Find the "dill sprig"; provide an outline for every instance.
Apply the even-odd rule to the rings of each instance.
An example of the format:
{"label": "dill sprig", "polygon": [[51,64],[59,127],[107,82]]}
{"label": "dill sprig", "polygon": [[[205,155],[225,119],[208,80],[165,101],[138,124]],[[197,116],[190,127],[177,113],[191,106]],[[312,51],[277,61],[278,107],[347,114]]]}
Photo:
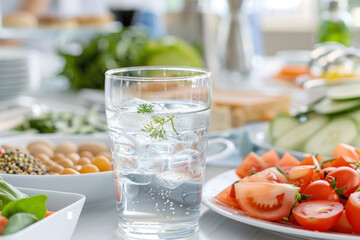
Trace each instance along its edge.
{"label": "dill sprig", "polygon": [[149,137],[156,139],[156,138],[160,138],[167,139],[166,132],[165,128],[164,130],[164,125],[169,122],[171,122],[172,127],[174,131],[177,135],[180,134],[176,131],[173,120],[175,116],[174,115],[172,116],[161,117],[157,116],[152,116],[153,120],[149,124],[145,125],[142,131],[150,133]]}
{"label": "dill sprig", "polygon": [[137,110],[137,113],[143,113],[141,114],[149,113],[153,113],[153,105],[149,104],[145,104],[147,103],[143,104],[139,104],[139,106],[137,108],[138,112]]}

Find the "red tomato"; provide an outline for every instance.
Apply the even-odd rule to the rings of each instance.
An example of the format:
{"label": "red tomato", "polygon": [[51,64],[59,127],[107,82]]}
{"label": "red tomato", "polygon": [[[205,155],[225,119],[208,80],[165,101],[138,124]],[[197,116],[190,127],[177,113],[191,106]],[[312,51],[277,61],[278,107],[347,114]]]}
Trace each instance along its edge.
{"label": "red tomato", "polygon": [[252,152],[247,156],[245,157],[240,165],[239,165],[235,171],[237,175],[241,178],[243,178],[247,176],[252,172],[254,172],[255,173],[265,169],[265,168],[269,167],[258,155]]}
{"label": "red tomato", "polygon": [[5,217],[0,215],[0,235],[4,233],[3,232],[8,221],[9,220]]}
{"label": "red tomato", "polygon": [[346,217],[346,213],[343,209],[341,217],[337,224],[331,229],[334,230],[338,232],[347,233],[354,233],[356,232],[354,228],[351,226]]}
{"label": "red tomato", "polygon": [[300,164],[300,161],[296,158],[291,155],[292,154],[286,153],[282,156],[282,157],[278,165],[281,166],[296,166]]}
{"label": "red tomato", "polygon": [[338,195],[335,190],[331,187],[330,183],[324,180],[318,180],[309,184],[301,193],[307,195],[311,195],[311,197],[307,200],[304,201],[319,200],[325,200],[339,202],[340,200]]}
{"label": "red tomato", "polygon": [[312,201],[302,202],[293,209],[293,214],[297,222],[305,228],[310,230],[325,231],[330,229],[336,225],[340,218],[343,210],[343,206],[342,203],[323,200],[316,200]]}
{"label": "red tomato", "polygon": [[299,165],[311,165],[316,167],[314,168],[319,170],[320,168],[319,162],[315,156],[311,155],[307,157],[301,162],[300,163]]}
{"label": "red tomato", "polygon": [[287,183],[289,182],[287,178],[281,173],[279,171],[276,167],[270,167],[272,168],[268,168],[262,171],[250,176],[248,176],[242,179],[243,182],[262,182],[281,183]]}
{"label": "red tomato", "polygon": [[353,159],[345,156],[341,156],[337,158],[336,159],[322,164],[322,168],[326,168],[333,167],[335,168],[344,166],[352,168],[354,168],[354,165],[349,164],[348,162],[354,162]]}
{"label": "red tomato", "polygon": [[313,174],[314,170],[314,166],[310,166],[306,165],[304,166],[297,166],[291,169],[288,174],[289,179],[290,183],[294,184],[301,188],[302,191],[308,184],[309,184]]}
{"label": "red tomato", "polygon": [[338,144],[334,150],[333,155],[332,153],[332,158],[339,158],[340,156],[344,156],[353,159],[353,161],[357,162],[359,160],[359,156],[356,150],[356,148],[346,144]]}
{"label": "red tomato", "polygon": [[357,172],[353,169],[348,167],[340,167],[328,173],[326,180],[330,182],[331,180],[336,178],[337,182],[337,188],[341,188],[345,186],[345,189],[343,193],[345,196],[349,197],[351,193],[352,193],[359,187],[360,183],[360,177]]}
{"label": "red tomato", "polygon": [[238,203],[243,211],[249,216],[256,218],[267,220],[280,220],[284,217],[288,216],[292,205],[296,201],[299,188],[289,184],[269,183],[241,182],[235,183],[236,196]]}
{"label": "red tomato", "polygon": [[360,223],[359,219],[360,213],[360,192],[356,192],[351,194],[347,202],[345,207],[346,211],[346,217],[351,226],[358,232],[360,232]]}
{"label": "red tomato", "polygon": [[234,200],[230,197],[230,193],[231,191],[232,185],[229,186],[221,192],[215,196],[215,200],[216,199],[222,203],[233,208],[240,209],[239,205],[238,205],[237,201],[232,201]]}
{"label": "red tomato", "polygon": [[262,155],[261,156],[261,157],[268,166],[274,166],[278,165],[278,164],[280,160],[279,156],[275,150],[270,150],[268,151]]}
{"label": "red tomato", "polygon": [[0,154],[1,154],[5,153],[5,149],[1,147],[0,148]]}

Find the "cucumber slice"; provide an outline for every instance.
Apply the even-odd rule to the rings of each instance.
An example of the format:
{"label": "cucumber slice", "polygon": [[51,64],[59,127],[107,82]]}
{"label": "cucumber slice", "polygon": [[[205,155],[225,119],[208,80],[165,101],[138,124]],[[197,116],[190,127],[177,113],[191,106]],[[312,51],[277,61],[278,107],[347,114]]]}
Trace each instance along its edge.
{"label": "cucumber slice", "polygon": [[348,116],[354,120],[355,120],[358,125],[360,125],[360,110],[352,112],[347,115]]}
{"label": "cucumber slice", "polygon": [[353,111],[360,108],[360,102],[359,100],[345,101],[333,101],[327,98],[325,98],[314,106],[314,109],[316,113],[328,115],[339,114],[347,112]]}
{"label": "cucumber slice", "polygon": [[307,121],[303,123],[301,123],[291,130],[284,134],[280,137],[274,142],[274,146],[285,149],[292,150],[300,150],[309,137],[310,137],[330,120],[326,117],[317,115],[312,117]]}
{"label": "cucumber slice", "polygon": [[360,99],[360,84],[345,84],[343,85],[335,86],[331,87],[327,90],[326,95],[327,97],[333,100],[342,101],[347,100]]}
{"label": "cucumber slice", "polygon": [[296,118],[286,115],[278,115],[271,121],[270,126],[269,132],[271,140],[273,141],[276,139],[277,139],[284,134],[290,129],[294,128],[295,126],[300,124],[300,122]]}
{"label": "cucumber slice", "polygon": [[352,144],[355,140],[357,136],[358,132],[357,126],[356,122],[352,119],[348,117],[338,117],[333,119],[308,140],[305,144],[303,148],[304,152],[315,154],[319,154],[323,156],[331,156],[331,155],[337,144],[342,143],[348,144]]}

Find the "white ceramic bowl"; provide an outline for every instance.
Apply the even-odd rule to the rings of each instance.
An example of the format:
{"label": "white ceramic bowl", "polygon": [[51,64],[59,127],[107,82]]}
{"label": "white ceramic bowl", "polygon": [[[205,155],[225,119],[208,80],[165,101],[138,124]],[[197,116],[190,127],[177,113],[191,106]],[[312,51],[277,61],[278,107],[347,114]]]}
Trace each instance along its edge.
{"label": "white ceramic bowl", "polygon": [[[82,194],[86,196],[86,204],[95,204],[110,199],[115,199],[115,191],[114,180],[112,171],[108,171],[106,172],[92,173],[76,175],[26,175],[4,174],[0,174],[4,180],[16,186],[21,187],[42,189],[78,193]],[[73,142],[77,145],[87,141],[101,141],[109,145],[108,135],[104,133],[105,134],[83,135],[68,135],[46,134],[25,135],[21,135],[9,137],[4,137],[0,139],[0,145],[7,144],[22,147],[26,147],[28,143],[35,140],[46,139],[52,142],[56,145],[64,141],[69,141]]]}
{"label": "white ceramic bowl", "polygon": [[85,201],[85,196],[78,194],[43,190],[23,188],[17,188],[21,191],[30,196],[44,194],[48,196],[47,203],[47,210],[56,211],[55,213],[31,225],[20,231],[10,235],[0,236],[0,240],[49,240],[47,239],[56,240],[69,240],[73,233]]}

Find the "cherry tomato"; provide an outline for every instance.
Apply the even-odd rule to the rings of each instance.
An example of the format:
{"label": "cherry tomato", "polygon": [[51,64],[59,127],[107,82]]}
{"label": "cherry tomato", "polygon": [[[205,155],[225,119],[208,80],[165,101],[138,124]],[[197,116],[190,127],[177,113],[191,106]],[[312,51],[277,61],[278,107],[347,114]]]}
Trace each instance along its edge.
{"label": "cherry tomato", "polygon": [[315,166],[303,165],[305,166],[297,166],[291,169],[288,174],[289,179],[290,183],[294,184],[299,187],[300,187],[302,191],[310,182],[310,179],[311,181]]}
{"label": "cherry tomato", "polygon": [[262,171],[250,176],[248,176],[242,179],[243,182],[263,182],[282,183],[287,183],[289,182],[287,178],[281,173],[280,173],[278,169],[274,167],[270,167],[272,168],[268,168]]}
{"label": "cherry tomato", "polygon": [[346,211],[344,210],[343,209],[341,217],[337,224],[331,229],[334,230],[338,232],[347,233],[354,233],[356,232],[354,228],[351,226],[346,217]]}
{"label": "cherry tomato", "polygon": [[1,154],[5,153],[5,149],[1,147],[0,148],[0,154]]}
{"label": "cherry tomato", "polygon": [[322,168],[326,168],[335,167],[335,168],[344,166],[348,167],[353,168],[353,166],[347,162],[354,162],[353,159],[350,158],[346,156],[340,156],[334,160],[328,161],[330,162],[325,162],[322,164]]}
{"label": "cherry tomato", "polygon": [[47,217],[55,213],[56,212],[52,211],[47,210],[45,216],[46,217]]}
{"label": "cherry tomato", "polygon": [[318,160],[314,155],[311,155],[307,157],[301,162],[300,163],[299,165],[311,165],[315,167],[315,169],[320,169],[319,161]]}
{"label": "cherry tomato", "polygon": [[234,202],[233,200],[230,196],[230,191],[231,193],[232,184],[215,196],[215,200],[216,199],[222,203],[228,206],[233,208],[240,209],[240,208],[236,200]]}
{"label": "cherry tomato", "polygon": [[336,225],[340,218],[343,210],[343,206],[342,203],[323,200],[316,200],[312,201],[308,201],[298,204],[293,210],[293,214],[297,222],[305,228],[310,230],[325,231],[330,229]]}
{"label": "cherry tomato", "polygon": [[346,217],[351,226],[358,232],[360,232],[360,223],[359,219],[360,213],[360,192],[355,192],[351,194],[347,202],[345,207],[346,211]]}
{"label": "cherry tomato", "polygon": [[267,163],[268,166],[275,166],[279,164],[280,158],[276,151],[274,150],[270,150],[268,151],[262,155],[261,156],[261,157],[265,163]]}
{"label": "cherry tomato", "polygon": [[326,180],[330,182],[331,180],[336,178],[337,184],[336,188],[341,188],[345,186],[345,189],[343,193],[345,196],[349,197],[351,193],[352,193],[359,187],[360,183],[360,177],[357,172],[353,169],[348,167],[340,167],[328,173]]}
{"label": "cherry tomato", "polygon": [[335,190],[332,187],[329,182],[328,182],[324,180],[318,180],[309,184],[302,192],[302,194],[311,195],[311,197],[307,200],[304,201],[319,200],[325,200],[339,202],[339,197]]}
{"label": "cherry tomato", "polygon": [[9,220],[5,217],[0,215],[0,235],[4,233],[3,232],[5,228],[8,221]]}
{"label": "cherry tomato", "polygon": [[291,208],[297,198],[297,195],[300,189],[299,188],[289,184],[271,183],[242,182],[241,182],[235,183],[236,196],[238,203],[243,211],[249,216],[261,219],[268,220],[280,220],[284,217],[288,216]]}

